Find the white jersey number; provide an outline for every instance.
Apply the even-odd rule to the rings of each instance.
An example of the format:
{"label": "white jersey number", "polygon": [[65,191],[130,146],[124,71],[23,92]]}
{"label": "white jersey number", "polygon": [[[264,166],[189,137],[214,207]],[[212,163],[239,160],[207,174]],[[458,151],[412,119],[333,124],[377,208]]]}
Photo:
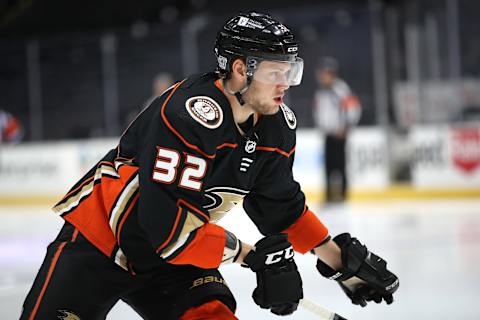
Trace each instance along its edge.
{"label": "white jersey number", "polygon": [[[178,169],[181,159],[180,154],[175,150],[161,147],[157,147],[157,154],[152,175],[152,179],[155,181],[166,184],[171,184],[176,180]],[[203,182],[202,180],[206,173],[207,167],[207,162],[202,158],[189,154],[185,154],[185,167],[181,172],[179,184],[180,187],[196,191],[200,191],[202,187]]]}
{"label": "white jersey number", "polygon": [[179,185],[185,188],[200,191],[202,186],[202,180],[205,175],[207,167],[207,164],[205,160],[201,158],[188,154],[187,153],[185,160],[187,167],[183,171],[181,176]]}

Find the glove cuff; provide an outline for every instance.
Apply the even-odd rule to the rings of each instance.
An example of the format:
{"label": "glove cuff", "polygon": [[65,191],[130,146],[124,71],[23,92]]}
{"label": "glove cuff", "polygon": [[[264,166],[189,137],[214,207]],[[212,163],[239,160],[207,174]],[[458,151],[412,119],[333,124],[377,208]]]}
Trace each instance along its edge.
{"label": "glove cuff", "polygon": [[353,275],[357,274],[367,256],[368,252],[367,248],[359,242],[356,238],[352,238],[349,233],[342,233],[333,238],[333,241],[340,247],[341,251],[341,256],[342,264],[345,270],[349,270],[347,272]]}
{"label": "glove cuff", "polygon": [[344,268],[340,268],[339,270],[335,270],[333,269],[329,266],[319,259],[317,259],[317,262],[316,267],[320,274],[324,277],[331,280],[340,281],[344,281],[351,278],[354,274],[353,274]]}
{"label": "glove cuff", "polygon": [[247,268],[251,268],[251,264],[252,265],[255,258],[255,252],[252,248],[252,250],[250,250],[244,258],[242,263],[241,266]]}

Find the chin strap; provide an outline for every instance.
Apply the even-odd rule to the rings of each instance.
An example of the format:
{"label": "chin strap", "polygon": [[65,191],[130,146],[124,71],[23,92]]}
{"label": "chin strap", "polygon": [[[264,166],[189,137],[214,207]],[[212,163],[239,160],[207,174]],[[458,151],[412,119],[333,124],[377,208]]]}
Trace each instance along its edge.
{"label": "chin strap", "polygon": [[244,87],[239,90],[240,91],[234,92],[234,91],[229,89],[225,81],[223,84],[224,88],[227,93],[235,96],[240,105],[242,106],[246,103],[245,102],[242,95],[247,91],[250,85],[252,78],[251,76],[247,76],[247,81]]}
{"label": "chin strap", "polygon": [[237,100],[242,107],[245,103],[244,98],[243,100],[242,93],[240,91],[236,91],[238,92],[233,93],[237,99]]}

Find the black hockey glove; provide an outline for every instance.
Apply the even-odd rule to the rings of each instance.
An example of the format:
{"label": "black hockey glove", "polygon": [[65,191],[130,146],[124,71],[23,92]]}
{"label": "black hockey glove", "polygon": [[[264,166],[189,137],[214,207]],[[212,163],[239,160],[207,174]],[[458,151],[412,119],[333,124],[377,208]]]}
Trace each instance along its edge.
{"label": "black hockey glove", "polygon": [[302,281],[293,257],[294,253],[293,249],[285,234],[275,234],[264,238],[255,244],[256,249],[249,252],[245,257],[244,262],[250,269],[256,273],[257,285],[252,296],[256,304],[262,308],[269,309],[273,313],[279,315],[286,315],[291,314],[297,309],[299,301],[303,296]]}
{"label": "black hockey glove", "polygon": [[321,275],[327,278],[337,281],[342,289],[351,300],[353,304],[360,305],[363,307],[367,305],[367,302],[374,301],[379,304],[383,300],[388,304],[393,303],[393,293],[399,288],[399,281],[396,275],[389,271],[386,267],[387,263],[381,258],[371,252],[355,238],[351,238],[350,233],[343,233],[332,239],[341,249],[341,256],[343,267],[338,270],[334,270],[320,260],[317,260],[317,268]]}

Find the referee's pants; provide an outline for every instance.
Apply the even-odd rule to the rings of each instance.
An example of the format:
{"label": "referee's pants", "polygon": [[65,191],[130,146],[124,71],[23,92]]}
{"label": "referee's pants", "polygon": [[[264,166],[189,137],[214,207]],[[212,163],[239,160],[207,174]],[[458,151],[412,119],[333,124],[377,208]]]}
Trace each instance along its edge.
{"label": "referee's pants", "polygon": [[325,202],[340,202],[345,200],[346,196],[347,187],[346,164],[346,138],[342,138],[332,135],[326,135],[325,142],[325,177],[326,195]]}

